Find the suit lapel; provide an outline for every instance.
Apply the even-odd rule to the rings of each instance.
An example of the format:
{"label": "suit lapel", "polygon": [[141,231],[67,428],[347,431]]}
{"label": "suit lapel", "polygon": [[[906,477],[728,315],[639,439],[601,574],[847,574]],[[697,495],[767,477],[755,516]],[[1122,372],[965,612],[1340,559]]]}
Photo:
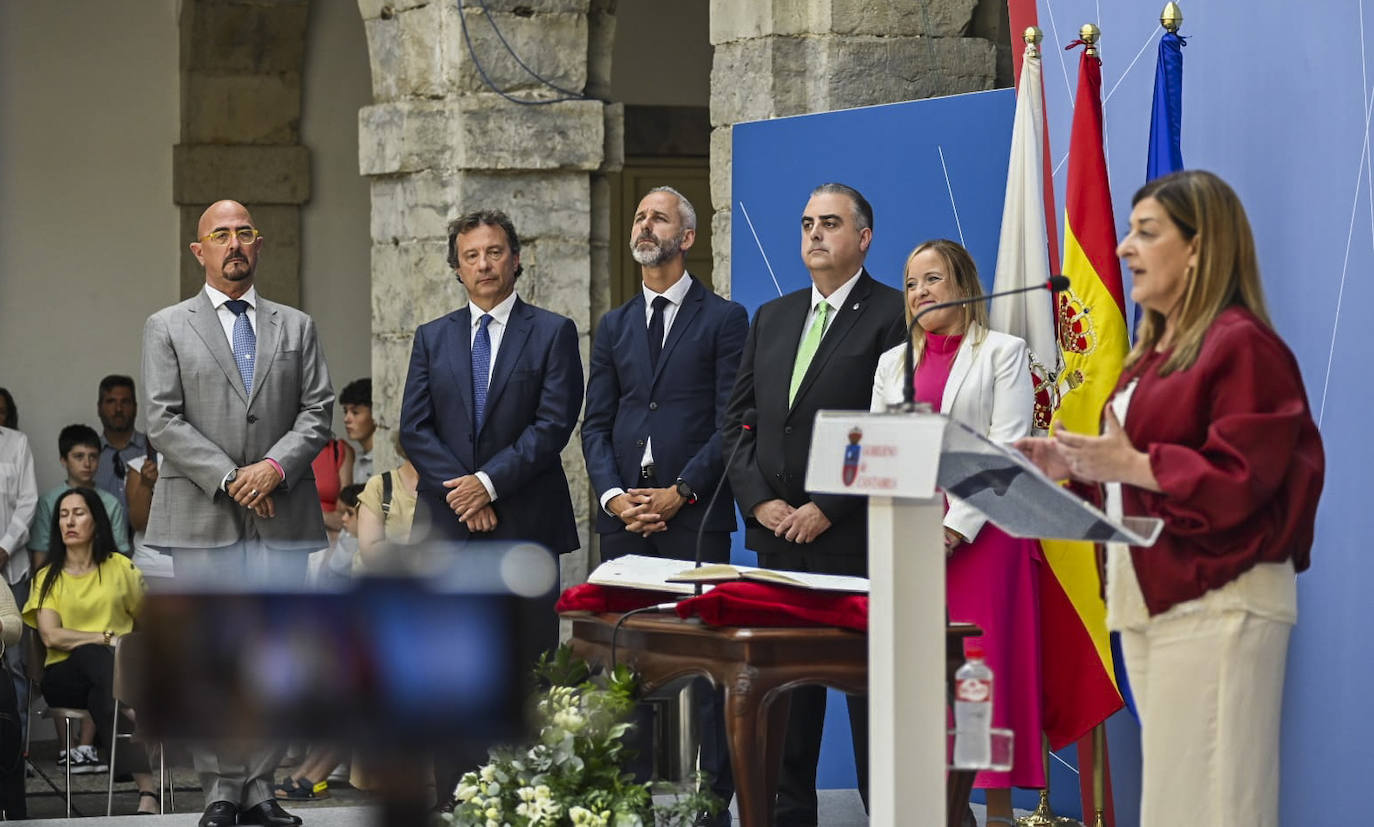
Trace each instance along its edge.
{"label": "suit lapel", "polygon": [[824,371],[826,363],[866,310],[867,302],[873,282],[864,270],[846,298],[845,303],[836,313],[835,317],[826,331],[797,392],[793,407],[802,400],[811,386]]}
{"label": "suit lapel", "polygon": [[250,408],[273,365],[275,354],[280,342],[280,320],[277,307],[273,304],[259,298],[256,310],[256,348],[253,374],[253,386],[248,402]]}
{"label": "suit lapel", "polygon": [[[533,313],[523,301],[517,298],[508,317],[495,362],[492,366],[488,391],[486,399],[486,408],[489,415],[504,390],[525,343],[531,331]],[[483,424],[491,419],[487,415]]]}
{"label": "suit lapel", "polygon": [[[460,397],[471,402],[473,385],[471,361],[471,320],[470,305],[451,314],[448,318],[450,326],[446,335],[452,339],[452,346],[445,348],[448,365]],[[469,405],[463,406],[463,415],[471,421],[474,413]]]}
{"label": "suit lapel", "polygon": [[791,373],[801,342],[802,330],[806,323],[810,308],[811,290],[795,291],[783,299],[784,305],[778,308],[778,332],[776,336],[769,336],[766,346],[768,350],[767,358],[760,358],[756,364],[787,366],[783,369],[756,373],[756,386],[767,389],[760,396],[764,399],[778,399],[781,407],[787,410],[787,396],[790,385]]}
{"label": "suit lapel", "polygon": [[237,394],[246,406],[248,398],[231,349],[216,311],[205,291],[201,290],[195,299],[186,306],[190,325],[197,333]]}
{"label": "suit lapel", "polygon": [[965,334],[958,349],[942,394],[940,412],[948,414],[961,386],[970,373],[974,360],[974,350],[973,339],[976,331],[971,328]]}
{"label": "suit lapel", "polygon": [[655,383],[662,372],[671,352],[699,312],[704,300],[704,287],[692,277],[687,276],[694,279],[682,303],[678,309],[661,351],[653,377]]}

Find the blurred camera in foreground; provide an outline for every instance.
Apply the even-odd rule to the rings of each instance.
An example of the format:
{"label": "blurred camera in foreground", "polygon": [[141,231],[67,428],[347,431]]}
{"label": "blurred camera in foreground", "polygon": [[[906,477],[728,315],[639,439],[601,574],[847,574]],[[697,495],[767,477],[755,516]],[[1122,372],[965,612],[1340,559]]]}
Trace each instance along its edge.
{"label": "blurred camera in foreground", "polygon": [[559,581],[555,556],[532,544],[495,543],[480,547],[470,543],[460,548],[435,544],[408,549],[389,575],[356,581],[346,591],[308,592],[272,590],[271,584],[185,584],[150,595],[139,627],[145,642],[137,671],[142,678],[139,727],[154,737],[168,739],[311,739],[405,749],[453,743],[487,744],[521,737],[531,664],[555,637],[557,620],[552,607]]}

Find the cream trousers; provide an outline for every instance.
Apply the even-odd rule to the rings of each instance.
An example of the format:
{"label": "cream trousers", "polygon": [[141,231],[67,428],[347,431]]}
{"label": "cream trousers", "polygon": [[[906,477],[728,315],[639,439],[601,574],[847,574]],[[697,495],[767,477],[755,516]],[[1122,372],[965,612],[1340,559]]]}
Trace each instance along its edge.
{"label": "cream trousers", "polygon": [[1142,723],[1142,789],[1140,827],[1278,827],[1280,722],[1286,654],[1292,625],[1242,611],[1192,613],[1121,632],[1122,649]]}

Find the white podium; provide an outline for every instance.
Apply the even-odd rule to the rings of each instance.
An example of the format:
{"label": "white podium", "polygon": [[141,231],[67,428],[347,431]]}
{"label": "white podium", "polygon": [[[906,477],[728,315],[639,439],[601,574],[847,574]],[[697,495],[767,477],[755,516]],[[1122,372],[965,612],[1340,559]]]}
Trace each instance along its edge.
{"label": "white podium", "polygon": [[911,819],[945,808],[946,742],[945,627],[946,623],[945,558],[942,526],[945,491],[967,501],[1012,536],[1123,541],[1135,545],[1152,545],[1161,527],[1159,520],[1132,518],[1117,522],[1049,480],[1015,450],[995,444],[940,414],[821,411],[816,417],[805,488],[814,493],[868,495],[868,566],[871,585],[868,644],[869,672],[870,823],[883,827],[914,823]]}

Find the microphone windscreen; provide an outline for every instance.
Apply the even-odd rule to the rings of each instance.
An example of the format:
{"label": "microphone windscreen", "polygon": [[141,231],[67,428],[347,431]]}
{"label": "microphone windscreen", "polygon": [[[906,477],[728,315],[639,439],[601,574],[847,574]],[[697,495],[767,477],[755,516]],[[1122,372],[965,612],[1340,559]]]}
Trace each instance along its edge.
{"label": "microphone windscreen", "polygon": [[1053,293],[1061,292],[1068,289],[1070,285],[1070,281],[1068,277],[1063,275],[1054,275],[1049,278],[1046,285],[1049,290]]}

